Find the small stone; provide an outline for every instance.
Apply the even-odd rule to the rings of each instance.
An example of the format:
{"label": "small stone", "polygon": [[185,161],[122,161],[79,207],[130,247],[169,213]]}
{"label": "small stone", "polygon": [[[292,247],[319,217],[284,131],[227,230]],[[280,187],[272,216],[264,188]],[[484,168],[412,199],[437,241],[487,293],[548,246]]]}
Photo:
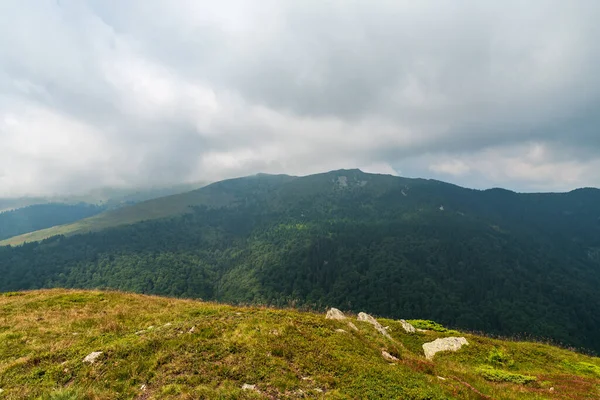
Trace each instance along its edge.
{"label": "small stone", "polygon": [[356,327],[356,325],[349,321],[348,324],[349,327],[355,331],[356,331],[360,330]]}
{"label": "small stone", "polygon": [[549,390],[550,392],[554,392],[555,391],[554,387],[550,387]]}
{"label": "small stone", "polygon": [[347,332],[343,329],[336,329],[335,332],[341,333],[345,333]]}
{"label": "small stone", "polygon": [[155,328],[154,326],[149,326],[147,329],[147,330],[151,330]]}
{"label": "small stone", "polygon": [[145,391],[147,387],[146,384],[142,384],[140,388],[141,391]]}
{"label": "small stone", "polygon": [[164,326],[164,327],[168,327],[172,326],[172,323],[166,323]]}
{"label": "small stone", "polygon": [[191,328],[191,329],[187,332],[191,334],[194,333],[195,329],[195,326]]}
{"label": "small stone", "polygon": [[242,386],[242,390],[248,390],[259,391],[256,389],[256,385],[250,384],[243,384]]}
{"label": "small stone", "polygon": [[141,330],[134,333],[137,335],[140,335],[146,332],[145,330]]}
{"label": "small stone", "polygon": [[92,352],[83,359],[84,364],[85,363],[94,364],[99,357],[104,353],[102,352]]}
{"label": "small stone", "polygon": [[382,350],[382,354],[383,358],[387,360],[388,361],[395,362],[400,360],[396,357],[392,355],[386,351]]}
{"label": "small stone", "polygon": [[79,335],[79,333],[77,332],[73,332],[72,335],[75,336]]}
{"label": "small stone", "polygon": [[335,308],[332,308],[328,310],[326,314],[326,319],[341,320],[347,319],[346,318],[346,317],[340,310]]}
{"label": "small stone", "polygon": [[421,332],[427,332],[427,330],[418,328],[416,328],[416,331]]}
{"label": "small stone", "polygon": [[446,378],[439,376],[437,376],[438,379],[444,381],[446,380]]}
{"label": "small stone", "polygon": [[400,322],[402,326],[407,333],[415,333],[416,330],[414,326],[408,322],[403,319],[401,319]]}
{"label": "small stone", "polygon": [[358,314],[358,321],[362,321],[367,322],[373,325],[377,331],[378,331],[383,335],[386,337],[391,339],[391,337],[389,334],[377,320],[368,314],[362,312]]}
{"label": "small stone", "polygon": [[279,331],[276,329],[274,329],[269,332],[271,335],[278,336],[280,335]]}
{"label": "small stone", "polygon": [[445,351],[456,351],[460,349],[463,345],[469,345],[468,341],[463,337],[448,337],[434,340],[433,342],[429,342],[422,345],[425,355],[425,357],[429,360],[433,359],[434,355],[438,352]]}
{"label": "small stone", "polygon": [[319,393],[323,393],[323,389],[319,388],[314,388],[314,392],[315,391]]}

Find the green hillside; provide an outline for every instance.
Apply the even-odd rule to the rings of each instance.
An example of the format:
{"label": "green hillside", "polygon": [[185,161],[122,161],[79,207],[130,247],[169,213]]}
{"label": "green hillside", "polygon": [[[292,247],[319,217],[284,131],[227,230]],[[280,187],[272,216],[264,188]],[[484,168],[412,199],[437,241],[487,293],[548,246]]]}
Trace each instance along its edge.
{"label": "green hillside", "polygon": [[[357,320],[355,315],[347,315],[347,320],[331,320],[320,314],[262,307],[242,307],[112,292],[51,290],[0,294],[0,398],[5,399],[292,399],[306,398],[345,399],[381,398],[386,399],[597,399],[600,395],[600,359],[539,343],[498,340],[476,335],[446,330],[440,326],[426,321],[411,321],[418,327],[428,328],[408,334],[400,321],[379,318],[387,338],[371,324]],[[445,337],[464,337],[468,344],[455,351],[439,351],[430,360],[425,357],[423,344]],[[87,357],[97,352],[96,358]]]}
{"label": "green hillside", "polygon": [[37,204],[13,210],[0,212],[0,240],[16,236],[17,235],[71,222],[95,215],[103,211],[105,207],[83,203],[73,204],[49,203],[47,204]]}
{"label": "green hillside", "polygon": [[[394,318],[427,318],[451,327],[503,335],[548,339],[571,346],[600,351],[600,191],[589,188],[561,194],[519,194],[503,190],[475,191],[436,181],[367,174],[357,170],[345,170],[303,177],[261,175],[215,183],[199,190],[122,209],[115,223],[139,218],[145,221],[82,235],[59,237],[15,247],[0,247],[0,291],[61,287],[80,288],[110,288],[128,291],[238,303],[304,307],[319,310],[332,306],[352,311],[369,310],[378,315]],[[148,219],[149,211],[156,210],[155,216],[184,213],[170,218]]]}
{"label": "green hillside", "polygon": [[[18,245],[27,242],[39,241],[57,235],[73,235],[97,231],[118,226],[136,223],[142,221],[170,217],[191,212],[191,207],[203,205],[212,206],[221,206],[230,202],[235,194],[215,190],[215,186],[202,189],[150,199],[128,206],[112,209],[103,213],[71,223],[31,232],[0,241],[0,246],[7,245]],[[276,179],[287,180],[289,177],[283,175]],[[145,191],[143,195],[149,195]]]}

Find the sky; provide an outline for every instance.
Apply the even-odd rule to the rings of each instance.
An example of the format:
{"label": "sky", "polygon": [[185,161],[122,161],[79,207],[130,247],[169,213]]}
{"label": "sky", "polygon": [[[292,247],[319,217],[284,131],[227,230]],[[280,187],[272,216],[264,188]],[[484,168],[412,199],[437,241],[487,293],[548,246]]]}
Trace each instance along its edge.
{"label": "sky", "polygon": [[364,171],[443,180],[473,188],[503,187],[518,191],[563,191],[600,184],[600,1],[594,0],[455,0],[451,1],[411,0],[89,0],[1,0],[0,11],[0,197],[78,193],[99,187],[146,186],[217,180],[262,172],[303,175],[343,168],[360,168]]}

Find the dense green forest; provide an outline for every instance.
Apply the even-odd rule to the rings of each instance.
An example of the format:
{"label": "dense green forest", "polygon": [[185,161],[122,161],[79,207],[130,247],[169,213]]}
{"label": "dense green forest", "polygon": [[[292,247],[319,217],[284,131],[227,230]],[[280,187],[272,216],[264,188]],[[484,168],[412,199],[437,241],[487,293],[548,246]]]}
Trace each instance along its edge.
{"label": "dense green forest", "polygon": [[8,238],[25,233],[72,222],[95,215],[103,211],[105,207],[83,203],[75,204],[50,203],[33,205],[9,211],[0,212],[0,240]]}
{"label": "dense green forest", "polygon": [[519,194],[499,189],[475,191],[436,181],[367,174],[357,170],[344,170],[300,178],[263,175],[219,182],[198,190],[201,201],[186,214],[168,219],[158,219],[71,237],[60,236],[16,247],[0,247],[0,291],[54,287],[103,288],[240,303],[260,303],[321,309],[328,306],[397,318],[426,318],[454,327],[504,335],[546,338],[568,345],[600,351],[600,190],[584,189],[562,194]]}

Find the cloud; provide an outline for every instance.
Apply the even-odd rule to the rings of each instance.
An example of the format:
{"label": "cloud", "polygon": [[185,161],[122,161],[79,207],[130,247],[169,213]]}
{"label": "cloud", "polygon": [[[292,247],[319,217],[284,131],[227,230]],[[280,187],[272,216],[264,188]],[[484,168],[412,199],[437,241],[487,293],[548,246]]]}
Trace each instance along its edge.
{"label": "cloud", "polygon": [[98,186],[163,184],[217,179],[263,172],[305,174],[331,169],[361,167],[369,171],[444,179],[472,187],[504,186],[518,190],[566,190],[581,186],[600,186],[600,114],[600,79],[595,68],[600,61],[599,3],[593,0],[509,2],[433,1],[259,1],[225,0],[215,3],[181,0],[177,4],[164,0],[99,1],[45,0],[28,7],[15,0],[1,2],[0,52],[0,196],[78,192]]}

